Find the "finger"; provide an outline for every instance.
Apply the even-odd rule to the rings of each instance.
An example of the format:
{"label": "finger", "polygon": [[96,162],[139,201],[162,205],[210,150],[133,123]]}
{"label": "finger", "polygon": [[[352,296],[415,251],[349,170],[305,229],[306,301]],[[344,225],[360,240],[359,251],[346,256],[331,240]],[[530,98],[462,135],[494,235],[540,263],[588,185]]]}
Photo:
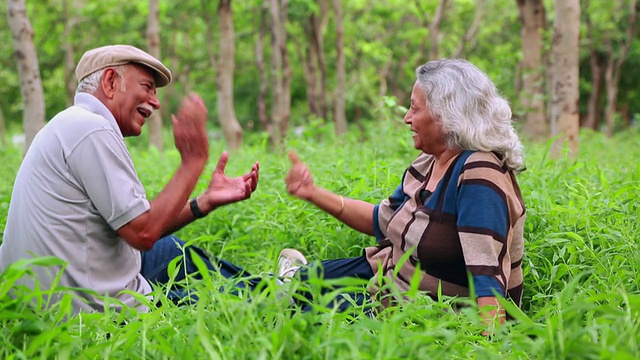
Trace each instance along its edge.
{"label": "finger", "polygon": [[224,173],[224,170],[228,161],[229,156],[227,151],[223,151],[220,157],[216,166],[215,171],[219,171],[223,173]]}
{"label": "finger", "polygon": [[171,116],[171,120],[174,127],[175,126],[178,124],[178,120],[176,116],[173,113]]}
{"label": "finger", "polygon": [[300,163],[301,161],[297,154],[296,155],[295,151],[291,150],[289,153],[289,157],[290,161],[294,164]]}
{"label": "finger", "polygon": [[254,172],[251,181],[251,190],[252,192],[256,190],[258,183],[258,176],[257,172]]}

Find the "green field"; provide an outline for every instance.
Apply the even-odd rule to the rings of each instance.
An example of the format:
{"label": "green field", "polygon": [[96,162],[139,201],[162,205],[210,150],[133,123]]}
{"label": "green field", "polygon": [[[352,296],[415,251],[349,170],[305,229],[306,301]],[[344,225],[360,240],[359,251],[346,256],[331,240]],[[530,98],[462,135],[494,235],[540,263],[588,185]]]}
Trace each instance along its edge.
{"label": "green field", "polygon": [[[493,338],[482,337],[482,323],[473,304],[459,312],[451,311],[450,298],[437,303],[415,292],[408,295],[416,300],[388,310],[373,319],[363,315],[363,308],[344,315],[320,306],[333,295],[318,296],[316,310],[304,313],[288,306],[288,298],[275,296],[273,291],[245,295],[250,301],[216,290],[229,282],[214,276],[189,281],[202,297],[196,306],[177,307],[167,302],[160,287],[155,296],[165,305],[149,314],[87,314],[66,319],[69,309],[68,297],[50,310],[26,305],[32,298],[41,299],[40,293],[26,292],[14,299],[7,294],[16,278],[29,270],[23,262],[0,276],[0,358],[32,359],[36,358],[85,359],[104,358],[135,359],[398,359],[439,358],[640,359],[640,161],[640,129],[633,129],[608,140],[598,133],[582,133],[579,160],[548,158],[548,144],[527,145],[527,171],[518,176],[528,212],[525,234],[525,293],[522,311],[515,313],[517,320],[501,328]],[[265,136],[251,135],[242,150],[232,154],[226,172],[233,177],[249,170],[255,160],[261,161],[260,187],[250,200],[218,209],[208,217],[181,230],[178,235],[257,274],[275,270],[278,252],[285,247],[299,248],[311,260],[359,255],[363,247],[375,244],[375,239],[357,233],[306,203],[288,196],[283,181],[289,165],[285,154],[268,151]],[[318,125],[299,137],[292,137],[286,147],[294,149],[309,166],[318,184],[346,196],[378,203],[395,189],[405,168],[417,154],[407,128],[384,120],[363,132],[353,130],[343,139],[334,139],[331,128]],[[164,156],[144,150],[144,146],[131,142],[134,161],[150,198],[160,191],[179,162],[177,151],[169,149]],[[12,183],[22,157],[17,149],[0,149],[0,232],[4,229]],[[211,162],[196,191],[203,190],[223,145],[212,142]],[[278,290],[274,281],[264,281],[267,290]],[[288,292],[301,285],[294,281]],[[345,285],[358,287],[363,284],[350,282]],[[317,292],[318,282],[309,285]]]}

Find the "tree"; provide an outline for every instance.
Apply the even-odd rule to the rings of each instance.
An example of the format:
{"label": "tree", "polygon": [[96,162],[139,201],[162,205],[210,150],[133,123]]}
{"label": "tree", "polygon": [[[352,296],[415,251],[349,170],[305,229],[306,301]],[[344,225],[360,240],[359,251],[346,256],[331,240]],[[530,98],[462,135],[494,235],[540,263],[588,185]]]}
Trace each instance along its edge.
{"label": "tree", "polygon": [[552,146],[552,152],[553,156],[559,156],[563,145],[567,143],[570,156],[577,157],[578,153],[579,112],[578,108],[579,100],[579,48],[580,26],[580,7],[579,0],[555,0],[555,13],[552,53],[553,62],[552,81],[551,128],[553,137],[559,136]]}
{"label": "tree", "polygon": [[[305,11],[300,21],[302,30],[304,37],[303,41],[299,41],[297,37],[291,36],[290,38],[295,44],[303,71],[304,78],[306,83],[306,92],[307,100],[311,113],[320,118],[327,119],[326,87],[327,77],[327,69],[325,57],[324,43],[325,33],[329,17],[327,2],[326,0],[316,0],[312,3],[308,3],[307,6],[301,6]],[[312,8],[312,4],[317,6]]]}
{"label": "tree", "polygon": [[534,140],[543,140],[548,134],[547,124],[545,115],[543,73],[544,69],[542,60],[543,46],[543,32],[546,27],[546,13],[542,0],[516,0],[518,7],[520,20],[522,24],[521,32],[523,57],[521,63],[523,87],[519,97],[519,103],[524,121],[522,132]]}
{"label": "tree", "polygon": [[343,135],[347,130],[347,126],[345,110],[345,98],[346,76],[346,68],[344,50],[344,36],[343,13],[341,0],[333,0],[335,16],[336,38],[337,66],[336,64],[337,82],[335,94],[335,113],[334,117],[337,135]]}
{"label": "tree", "polygon": [[35,135],[44,125],[45,105],[37,55],[33,41],[34,33],[26,12],[25,0],[8,0],[8,20],[12,34],[14,50],[14,55],[17,63],[20,80],[20,85],[23,102],[23,127],[25,134],[25,146],[24,148],[25,154],[28,149]]}
{"label": "tree", "polygon": [[220,0],[218,11],[219,19],[220,38],[219,43],[219,58],[216,75],[218,115],[228,145],[230,149],[237,149],[242,145],[243,131],[236,117],[234,107],[234,98],[233,94],[234,88],[233,81],[235,65],[235,38],[233,16],[231,0]]}
{"label": "tree", "polygon": [[[620,41],[617,41],[608,36],[605,39],[605,45],[608,55],[605,71],[605,83],[607,95],[607,100],[605,108],[605,120],[607,125],[606,132],[607,136],[612,136],[615,128],[615,120],[616,106],[619,90],[618,86],[620,81],[621,71],[622,66],[627,56],[630,47],[635,36],[635,27],[637,15],[636,8],[637,0],[630,0],[629,7],[629,18],[625,33]],[[624,1],[618,0],[615,5],[616,13],[620,13]]]}
{"label": "tree", "polygon": [[[146,35],[149,54],[160,60],[161,58],[160,35],[159,12],[159,5],[158,0],[149,0],[148,5],[148,11],[147,30]],[[157,149],[159,152],[163,153],[162,121],[162,116],[159,108],[153,112],[149,119],[149,144]]]}
{"label": "tree", "polygon": [[[72,35],[77,20],[73,13],[69,8],[69,0],[62,0],[62,15],[64,26],[63,40],[62,38],[64,53],[64,75],[65,87],[67,98],[67,106],[73,105],[73,102],[77,81],[76,81],[74,72],[76,64],[75,63],[75,52],[73,44]],[[72,8],[74,7],[74,3],[72,0]]]}
{"label": "tree", "polygon": [[586,40],[588,44],[589,54],[589,62],[591,77],[591,89],[587,104],[587,112],[584,126],[591,129],[596,130],[600,124],[602,108],[600,99],[603,92],[603,84],[606,61],[606,57],[603,52],[598,49],[595,26],[592,20],[591,12],[589,10],[591,2],[588,0],[583,1],[585,11],[582,12],[585,19],[586,31]]}
{"label": "tree", "polygon": [[272,86],[273,92],[273,99],[271,119],[273,123],[272,130],[270,136],[272,143],[278,147],[282,145],[283,138],[287,132],[291,109],[291,98],[290,94],[291,74],[291,69],[289,61],[287,46],[287,33],[286,29],[288,0],[270,0],[269,7],[271,23],[272,51],[272,56],[273,82]]}

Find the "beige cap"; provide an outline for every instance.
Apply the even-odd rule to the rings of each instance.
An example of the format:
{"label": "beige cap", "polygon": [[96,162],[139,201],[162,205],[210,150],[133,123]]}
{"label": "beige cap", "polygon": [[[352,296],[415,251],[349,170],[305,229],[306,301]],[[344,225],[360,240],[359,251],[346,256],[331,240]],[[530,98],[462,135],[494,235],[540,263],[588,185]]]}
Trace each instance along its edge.
{"label": "beige cap", "polygon": [[97,48],[87,51],[81,58],[77,65],[75,72],[78,82],[94,72],[113,66],[124,65],[130,63],[136,63],[151,68],[155,73],[156,87],[162,87],[170,83],[172,75],[169,69],[158,60],[144,51],[129,45],[111,45]]}

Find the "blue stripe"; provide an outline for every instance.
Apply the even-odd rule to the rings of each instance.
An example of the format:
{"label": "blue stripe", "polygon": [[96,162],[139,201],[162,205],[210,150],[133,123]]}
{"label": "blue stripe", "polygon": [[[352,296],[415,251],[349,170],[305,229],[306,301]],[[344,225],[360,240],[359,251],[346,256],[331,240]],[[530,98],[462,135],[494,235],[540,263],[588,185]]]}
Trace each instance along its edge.
{"label": "blue stripe", "polygon": [[497,295],[495,294],[504,296],[504,293],[502,287],[499,282],[496,278],[491,276],[482,275],[480,276],[473,276],[473,280],[476,296],[477,297],[494,297]]}
{"label": "blue stripe", "polygon": [[450,179],[446,189],[441,189],[442,183],[439,184],[435,194],[431,197],[437,200],[435,200],[436,205],[440,195],[438,194],[442,191],[445,191],[443,205],[443,213],[456,214],[457,212],[458,187],[458,179],[467,160],[475,151],[466,150],[461,153],[455,161],[455,165],[452,171]]}
{"label": "blue stripe", "polygon": [[458,226],[480,228],[488,229],[497,234],[503,237],[507,236],[509,216],[507,206],[502,197],[492,189],[485,185],[473,184],[463,184],[460,189],[458,207]]}
{"label": "blue stripe", "polygon": [[380,204],[376,204],[374,207],[373,212],[373,226],[374,234],[378,242],[382,241],[384,239],[384,235],[382,233],[380,229],[378,217],[379,209]]}

